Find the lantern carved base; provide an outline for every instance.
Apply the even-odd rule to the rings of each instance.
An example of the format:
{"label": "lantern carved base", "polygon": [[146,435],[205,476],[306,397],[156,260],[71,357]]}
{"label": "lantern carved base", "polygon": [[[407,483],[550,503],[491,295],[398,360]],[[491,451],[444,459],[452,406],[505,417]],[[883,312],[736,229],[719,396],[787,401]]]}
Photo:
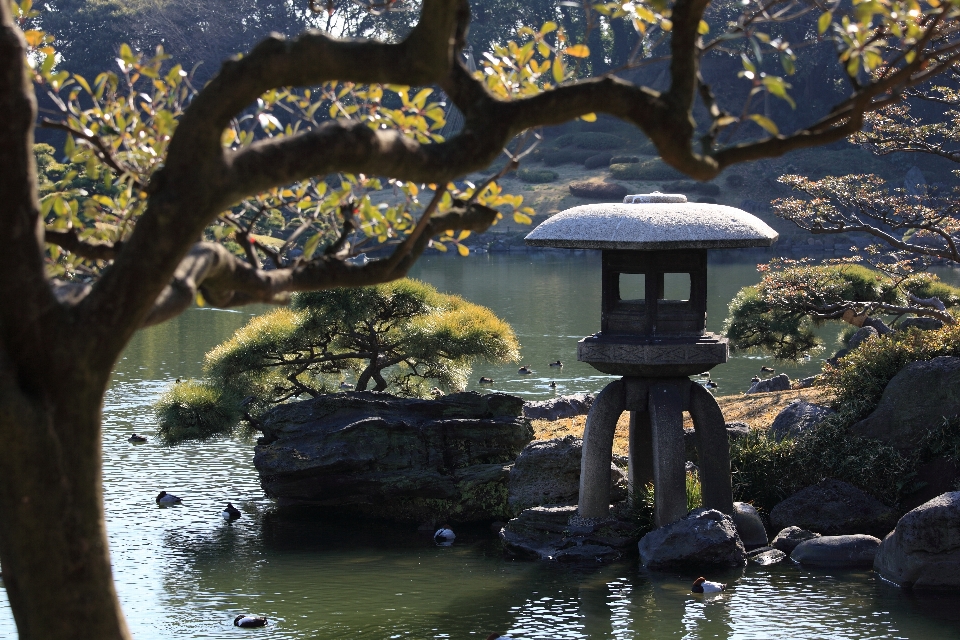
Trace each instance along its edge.
{"label": "lantern carved base", "polygon": [[632,489],[653,481],[655,489],[655,522],[658,527],[677,521],[687,514],[685,457],[682,411],[690,412],[695,427],[703,502],[703,507],[716,509],[729,515],[734,513],[727,434],[722,413],[712,394],[700,385],[684,377],[668,378],[625,377],[607,385],[596,398],[588,415],[583,440],[578,514],[584,518],[600,518],[608,516],[613,437],[619,417],[625,409],[631,412],[629,442],[629,482]]}
{"label": "lantern carved base", "polygon": [[601,333],[581,339],[578,344],[578,360],[586,362],[601,372],[615,375],[650,378],[683,377],[707,371],[717,365],[728,361],[728,339],[709,333],[696,337],[678,336],[669,338],[661,337],[655,338],[624,335],[606,335]]}

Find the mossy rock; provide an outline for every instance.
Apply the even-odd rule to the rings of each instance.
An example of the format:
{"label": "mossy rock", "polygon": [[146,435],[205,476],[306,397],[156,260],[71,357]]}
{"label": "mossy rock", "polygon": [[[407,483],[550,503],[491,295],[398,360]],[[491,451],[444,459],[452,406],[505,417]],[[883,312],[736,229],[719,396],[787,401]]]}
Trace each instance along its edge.
{"label": "mossy rock", "polygon": [[548,183],[557,180],[559,176],[556,172],[548,169],[535,169],[525,168],[520,169],[516,172],[517,178],[523,182],[534,184]]}
{"label": "mossy rock", "polygon": [[585,168],[592,169],[609,166],[614,153],[607,151],[588,157],[584,164]]}
{"label": "mossy rock", "polygon": [[651,158],[638,163],[620,164],[612,164],[610,168],[612,177],[619,180],[628,180],[659,181],[676,180],[685,176],[666,164],[659,158]]}
{"label": "mossy rock", "polygon": [[609,200],[621,201],[629,192],[628,188],[623,185],[615,183],[604,183],[581,181],[583,182],[574,182],[569,185],[569,189],[572,195],[583,198]]}
{"label": "mossy rock", "polygon": [[638,156],[622,155],[624,156],[614,156],[610,158],[609,164],[635,164],[641,161],[640,157]]}
{"label": "mossy rock", "polygon": [[594,151],[570,147],[543,154],[543,162],[548,166],[558,166],[564,164],[582,164],[589,158],[596,154]]}

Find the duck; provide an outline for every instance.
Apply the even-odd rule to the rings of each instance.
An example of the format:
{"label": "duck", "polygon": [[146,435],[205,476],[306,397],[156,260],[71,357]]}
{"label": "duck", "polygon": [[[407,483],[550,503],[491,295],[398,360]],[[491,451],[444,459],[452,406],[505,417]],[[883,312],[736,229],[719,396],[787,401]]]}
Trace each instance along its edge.
{"label": "duck", "polygon": [[340,390],[349,391],[354,389],[354,385],[345,382],[341,382],[339,385]]}
{"label": "duck", "polygon": [[494,382],[495,381],[491,378],[487,377],[484,376],[479,379],[479,384],[493,384]]}
{"label": "duck", "polygon": [[181,384],[181,378],[179,377],[175,379],[175,384]]}
{"label": "duck", "polygon": [[709,371],[708,372],[704,372],[697,374],[697,377],[701,379],[710,379],[711,375]]}
{"label": "duck", "polygon": [[431,396],[437,397],[441,397],[445,395],[445,394],[441,389],[437,387],[433,387],[429,392]]}
{"label": "duck", "polygon": [[710,380],[706,381],[703,386],[708,389],[715,389],[719,387],[719,384],[714,381]]}
{"label": "duck", "polygon": [[694,582],[691,589],[693,593],[717,593],[725,590],[726,586],[725,584],[708,581],[703,577],[698,577]]}
{"label": "duck", "polygon": [[554,380],[549,383],[549,387],[555,389],[557,388],[557,384]]}
{"label": "duck", "polygon": [[807,362],[811,361],[812,357],[810,354],[804,354],[802,357],[803,360]]}
{"label": "duck", "polygon": [[773,373],[775,372],[775,368],[766,366],[761,366],[760,371],[764,373]]}
{"label": "duck", "polygon": [[245,628],[252,628],[263,627],[267,625],[267,618],[262,616],[255,616],[242,614],[235,617],[234,622],[234,626]]}
{"label": "duck", "polygon": [[557,360],[557,361],[549,363],[550,368],[551,367],[557,367],[561,368],[563,367],[563,363],[559,360]]}
{"label": "duck", "polygon": [[526,366],[521,366],[518,371],[518,373],[524,375],[528,375],[533,373],[533,371]]}
{"label": "duck", "polygon": [[156,498],[156,503],[159,505],[166,505],[181,504],[182,500],[181,498],[163,491],[162,490]]}
{"label": "duck", "polygon": [[751,378],[751,383],[756,383],[761,381],[761,378],[757,376],[755,376]]}
{"label": "duck", "polygon": [[129,443],[136,444],[142,444],[148,441],[147,437],[140,435],[136,433],[132,433],[127,439]]}
{"label": "duck", "polygon": [[439,546],[448,546],[452,545],[456,537],[455,533],[450,529],[448,525],[444,524],[434,533],[434,542]]}
{"label": "duck", "polygon": [[224,510],[221,514],[224,519],[231,521],[239,519],[243,514],[230,503],[228,502]]}

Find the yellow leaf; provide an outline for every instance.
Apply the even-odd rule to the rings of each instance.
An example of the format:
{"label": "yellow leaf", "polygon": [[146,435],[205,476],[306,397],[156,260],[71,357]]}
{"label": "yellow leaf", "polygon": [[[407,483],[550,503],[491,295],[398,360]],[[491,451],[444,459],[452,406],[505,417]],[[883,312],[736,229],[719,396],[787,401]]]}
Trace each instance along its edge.
{"label": "yellow leaf", "polygon": [[758,114],[750,114],[748,117],[772,135],[778,135],[778,128],[774,122],[765,116]]}
{"label": "yellow leaf", "polygon": [[588,57],[590,52],[588,47],[582,44],[578,44],[570,47],[564,50],[564,53],[573,57],[579,58],[583,58]]}
{"label": "yellow leaf", "polygon": [[457,238],[458,241],[461,241],[465,239],[471,235],[471,231],[467,230],[463,230],[465,231],[461,231]]}
{"label": "yellow leaf", "polygon": [[662,30],[668,32],[672,30],[673,25],[672,20],[664,18],[660,23]]}
{"label": "yellow leaf", "polygon": [[447,251],[447,247],[442,243],[437,241],[432,241],[431,246],[435,249],[442,252],[446,252]]}
{"label": "yellow leaf", "polygon": [[458,252],[461,256],[465,257],[469,255],[469,248],[461,244],[458,244],[457,247]]}
{"label": "yellow leaf", "polygon": [[24,36],[28,45],[32,47],[36,47],[42,44],[44,36],[43,32],[38,30],[28,30],[23,33]]}
{"label": "yellow leaf", "polygon": [[589,113],[581,116],[580,119],[586,122],[594,122],[598,119],[595,113]]}
{"label": "yellow leaf", "polygon": [[513,217],[515,222],[519,224],[523,224],[527,225],[532,223],[532,219],[525,214],[518,212],[514,212]]}
{"label": "yellow leaf", "polygon": [[565,70],[564,65],[560,56],[559,56],[554,59],[552,66],[552,74],[554,79],[558,84],[562,83],[565,75]]}
{"label": "yellow leaf", "polygon": [[205,305],[205,301],[201,293],[198,291],[195,298],[197,306],[200,307],[204,307]]}
{"label": "yellow leaf", "polygon": [[698,34],[704,35],[709,34],[710,28],[707,22],[701,19],[698,26]]}
{"label": "yellow leaf", "polygon": [[548,21],[541,27],[540,32],[541,35],[545,35],[557,29],[557,23],[550,21]]}
{"label": "yellow leaf", "polygon": [[832,22],[832,12],[829,11],[822,14],[818,20],[818,33],[823,34],[829,27]]}
{"label": "yellow leaf", "polygon": [[539,53],[542,57],[547,58],[550,56],[550,49],[548,45],[542,41],[537,44],[537,49]]}

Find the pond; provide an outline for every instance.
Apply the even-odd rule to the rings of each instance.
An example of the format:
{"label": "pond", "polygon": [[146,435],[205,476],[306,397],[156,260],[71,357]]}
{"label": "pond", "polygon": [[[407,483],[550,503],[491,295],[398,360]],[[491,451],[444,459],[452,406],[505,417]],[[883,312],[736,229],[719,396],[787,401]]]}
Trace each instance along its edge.
{"label": "pond", "polygon": [[[507,631],[515,638],[955,638],[960,620],[960,598],[953,596],[911,596],[865,572],[817,572],[784,565],[708,575],[731,585],[728,591],[710,600],[689,593],[693,573],[647,573],[634,562],[582,568],[503,560],[494,536],[484,527],[458,527],[456,545],[442,550],[410,527],[338,522],[317,509],[279,510],[262,494],[252,462],[252,444],[230,440],[165,449],[152,442],[134,447],[125,440],[130,432],[154,433],[151,403],[177,377],[199,376],[202,355],[263,309],[233,311],[193,308],[175,320],[137,334],[119,364],[104,407],[104,486],[109,537],[118,591],[134,635],[138,639],[266,637],[285,639],[312,638],[485,638],[491,631]],[[553,394],[545,383],[554,378],[565,392],[599,390],[608,379],[575,362],[575,341],[599,328],[599,263],[593,255],[543,253],[424,259],[413,275],[490,307],[514,325],[524,346],[523,357],[536,374],[520,379],[514,367],[479,367],[473,375],[498,378],[496,388],[534,398]],[[718,329],[732,293],[758,278],[753,262],[711,266],[710,329]],[[739,355],[714,371],[723,393],[743,390],[761,362]],[[259,630],[234,629],[233,616],[247,612],[270,617],[270,626]],[[4,592],[0,587],[0,640],[17,637]],[[159,509],[153,499],[161,488],[184,497],[183,506]],[[230,525],[218,516],[228,500],[241,509],[243,517]],[[566,364],[561,371],[549,370],[545,364],[559,358]]]}

